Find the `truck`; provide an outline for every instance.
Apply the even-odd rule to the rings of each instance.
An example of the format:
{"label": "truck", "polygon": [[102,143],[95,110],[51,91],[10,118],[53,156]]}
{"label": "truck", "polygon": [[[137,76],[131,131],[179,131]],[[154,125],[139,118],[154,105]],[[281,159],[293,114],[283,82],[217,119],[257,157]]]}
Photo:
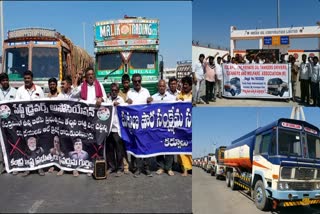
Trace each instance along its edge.
{"label": "truck", "polygon": [[207,166],[206,164],[205,170],[207,173],[211,173],[212,170],[215,164],[214,154],[213,153],[209,153],[207,157],[208,159]]}
{"label": "truck", "polygon": [[11,86],[17,88],[23,85],[23,72],[30,69],[33,73],[33,82],[43,88],[45,93],[49,93],[48,82],[47,82],[49,78],[54,77],[60,82],[64,76],[69,75],[74,79],[78,70],[93,66],[94,59],[83,49],[73,44],[71,40],[64,35],[58,32],[54,29],[44,28],[29,28],[24,28],[9,30],[7,36],[3,43],[2,72],[7,73],[10,80]]}
{"label": "truck", "polygon": [[224,169],[226,168],[224,164],[224,155],[226,147],[227,146],[221,146],[216,149],[215,154],[216,163],[214,167],[214,169],[211,173],[211,175],[215,175],[217,180],[220,179],[224,179],[225,177],[226,170]]}
{"label": "truck", "polygon": [[159,19],[148,19],[144,17],[132,17],[126,16],[122,19],[95,22],[94,29],[94,43],[95,65],[96,78],[102,83],[107,93],[110,91],[110,84],[114,82],[122,83],[121,82],[122,75],[127,74],[129,75],[131,80],[133,74],[138,73],[142,75],[142,86],[148,89],[151,95],[157,92],[157,81],[164,75],[161,75],[163,71],[163,61],[159,62],[159,37]]}
{"label": "truck", "polygon": [[281,118],[268,125],[258,128],[235,140],[226,148],[224,161],[226,168],[226,185],[233,190],[240,189],[244,189],[252,198],[257,208],[261,210],[268,210],[280,207],[320,204],[320,141],[319,128],[305,121],[294,119]]}

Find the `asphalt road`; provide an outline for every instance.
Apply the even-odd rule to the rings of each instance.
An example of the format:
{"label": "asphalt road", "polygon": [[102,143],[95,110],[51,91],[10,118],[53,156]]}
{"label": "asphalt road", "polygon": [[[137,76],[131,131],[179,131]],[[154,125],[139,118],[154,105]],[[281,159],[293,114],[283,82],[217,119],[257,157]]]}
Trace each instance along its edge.
{"label": "asphalt road", "polygon": [[26,177],[16,176],[9,174],[4,174],[0,175],[0,186],[1,192],[0,209],[0,213],[6,213],[10,212],[21,213],[52,213],[56,212],[73,213],[155,213],[192,213],[192,207],[191,202],[192,198],[192,176],[184,177],[177,171],[175,176],[169,176],[165,174],[149,177],[142,175],[135,179],[132,174],[119,177],[112,175],[106,180],[95,180],[83,173],[78,177],[73,177],[72,174],[66,174],[58,177],[54,174],[50,174],[42,177],[37,174],[32,174]]}
{"label": "asphalt road", "polygon": [[232,214],[236,213],[255,214],[267,214],[271,213],[276,214],[320,214],[320,206],[304,207],[296,207],[282,208],[278,210],[270,212],[264,212],[257,209],[254,203],[247,194],[243,191],[233,191],[229,188],[227,188],[224,180],[216,180],[216,178],[207,173],[200,168],[196,167],[193,167],[192,204],[193,214]]}

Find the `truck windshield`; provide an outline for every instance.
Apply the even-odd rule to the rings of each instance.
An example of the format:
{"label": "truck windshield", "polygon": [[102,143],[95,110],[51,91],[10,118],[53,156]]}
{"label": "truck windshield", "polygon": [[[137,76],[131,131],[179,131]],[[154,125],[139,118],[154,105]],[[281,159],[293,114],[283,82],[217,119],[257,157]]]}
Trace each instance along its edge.
{"label": "truck windshield", "polygon": [[17,75],[22,78],[24,71],[26,71],[28,68],[28,55],[29,57],[28,49],[27,47],[24,47],[20,48],[9,48],[5,50],[5,68],[4,72],[5,72],[8,74]]}
{"label": "truck windshield", "polygon": [[307,142],[308,148],[309,158],[315,158],[320,159],[320,138],[317,136],[312,135],[308,134],[307,135]]}
{"label": "truck windshield", "polygon": [[122,59],[120,53],[104,53],[106,54],[97,55],[97,58],[98,70],[112,70],[117,69],[121,66],[122,62]]}
{"label": "truck windshield", "polygon": [[301,156],[302,155],[301,150],[301,142],[300,132],[296,131],[291,131],[280,129],[279,130],[278,137],[279,151],[279,155],[297,156]]}
{"label": "truck windshield", "polygon": [[138,69],[154,69],[155,67],[155,58],[156,54],[154,53],[149,53],[133,52],[131,56],[130,61],[131,67]]}
{"label": "truck windshield", "polygon": [[41,78],[47,78],[54,77],[58,78],[59,76],[59,53],[58,48],[40,47],[34,47],[32,50],[32,70],[34,74],[34,79]]}

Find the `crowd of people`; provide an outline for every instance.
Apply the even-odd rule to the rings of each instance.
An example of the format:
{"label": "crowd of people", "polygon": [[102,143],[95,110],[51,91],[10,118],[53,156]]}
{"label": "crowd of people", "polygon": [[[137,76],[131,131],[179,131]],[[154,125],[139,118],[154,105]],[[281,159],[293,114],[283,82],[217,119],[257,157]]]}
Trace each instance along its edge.
{"label": "crowd of people", "polygon": [[[125,144],[121,137],[120,127],[116,109],[118,105],[149,104],[163,102],[192,101],[192,77],[186,76],[181,79],[182,85],[181,91],[177,90],[178,82],[175,77],[170,78],[168,82],[168,89],[165,80],[159,80],[158,85],[158,92],[151,96],[147,88],[142,87],[142,78],[140,74],[133,74],[131,81],[134,88],[130,88],[130,78],[128,74],[122,75],[122,89],[119,83],[112,83],[110,86],[110,94],[106,93],[103,86],[95,77],[95,73],[93,68],[88,68],[83,71],[78,71],[75,79],[72,80],[71,76],[65,76],[62,80],[60,90],[58,87],[58,82],[56,78],[51,78],[48,80],[49,92],[46,98],[63,100],[74,99],[78,99],[93,103],[98,107],[103,103],[107,103],[112,104],[115,108],[113,121],[111,131],[105,142],[105,158],[108,176],[112,173],[117,177],[127,174],[133,173],[134,177],[139,177],[140,173],[144,173],[151,178],[153,176],[150,170],[150,164],[151,158],[137,158],[133,155],[128,155]],[[46,97],[41,87],[33,83],[33,75],[32,71],[28,70],[23,75],[24,81],[24,85],[16,89],[10,86],[8,74],[4,73],[0,74],[0,82],[1,86],[0,101],[13,100],[35,100]],[[165,172],[171,176],[175,175],[172,169],[174,162],[174,155],[160,155],[156,157],[157,169],[155,173],[159,175]],[[182,170],[182,176],[187,176],[192,168],[192,162],[191,155],[178,155],[177,158]],[[74,147],[74,152],[68,156],[73,157],[78,157],[82,150],[82,143],[80,137],[73,141]],[[53,154],[61,154],[65,155],[60,149],[60,141],[58,136],[54,136],[53,141],[53,148],[49,151]],[[3,155],[1,151],[0,162],[1,173],[4,172]],[[58,167],[50,167],[46,172],[51,173],[55,171]],[[39,169],[38,172],[42,176],[46,174],[43,169]],[[76,177],[79,176],[79,172],[75,169],[72,174]],[[58,169],[57,175],[63,175],[65,171]],[[21,176],[26,176],[30,174],[30,171],[24,171]],[[15,171],[11,174],[15,175],[19,173]]]}
{"label": "crowd of people", "polygon": [[[215,59],[219,52],[214,56],[205,56],[204,54],[200,54],[197,62],[194,63],[193,72],[193,82],[195,89],[195,95],[193,98],[193,105],[200,104],[209,104],[209,102],[215,102],[217,97],[221,98],[223,74],[223,64],[289,64],[289,72],[291,72],[292,100],[295,102],[299,102],[303,105],[320,106],[320,90],[319,86],[320,80],[320,68],[319,59],[317,56],[309,57],[305,54],[302,55],[302,62],[298,65],[296,59],[293,55],[281,54],[279,62],[274,53],[268,54],[263,54],[259,52],[255,54],[247,54],[244,56],[237,54],[233,57],[227,53],[222,56],[218,56],[215,64]],[[200,93],[201,87],[205,82],[205,99],[201,99]],[[297,100],[297,81],[300,81],[300,101]],[[284,59],[286,55],[288,55],[288,60]],[[225,60],[226,55],[227,59]]]}

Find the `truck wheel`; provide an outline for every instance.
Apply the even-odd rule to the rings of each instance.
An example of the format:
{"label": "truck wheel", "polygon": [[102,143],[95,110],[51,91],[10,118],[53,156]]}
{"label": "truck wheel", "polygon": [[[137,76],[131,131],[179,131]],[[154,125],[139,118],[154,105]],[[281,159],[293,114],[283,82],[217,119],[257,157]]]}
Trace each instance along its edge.
{"label": "truck wheel", "polygon": [[231,174],[229,170],[226,174],[226,181],[227,187],[230,187],[230,174]]}
{"label": "truck wheel", "polygon": [[235,187],[237,187],[235,183],[234,173],[230,173],[230,187],[232,190],[236,190],[237,188]]}
{"label": "truck wheel", "polygon": [[265,188],[263,182],[260,180],[258,180],[255,185],[254,192],[254,201],[257,208],[263,211],[268,211],[270,209],[269,204],[269,200],[266,196]]}
{"label": "truck wheel", "polygon": [[285,90],[283,88],[280,93],[280,97],[283,97]]}

